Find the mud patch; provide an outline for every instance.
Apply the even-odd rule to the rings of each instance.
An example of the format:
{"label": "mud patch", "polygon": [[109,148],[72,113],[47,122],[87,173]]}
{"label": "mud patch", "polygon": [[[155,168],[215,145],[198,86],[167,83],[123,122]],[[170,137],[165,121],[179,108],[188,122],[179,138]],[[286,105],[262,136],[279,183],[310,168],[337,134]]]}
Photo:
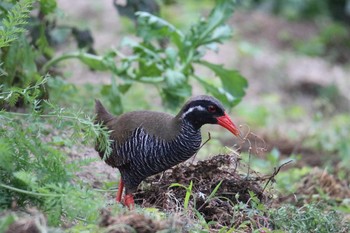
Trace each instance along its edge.
{"label": "mud patch", "polygon": [[[144,181],[137,193],[135,195],[135,202],[143,207],[156,207],[166,212],[180,212],[186,209],[191,209],[195,212],[199,212],[200,214],[207,222],[214,221],[221,225],[228,226],[232,225],[234,213],[237,208],[234,208],[237,203],[244,203],[249,208],[252,198],[257,198],[262,202],[269,200],[269,196],[263,192],[263,184],[267,180],[256,176],[248,176],[245,174],[240,174],[238,170],[240,163],[239,157],[232,155],[218,155],[208,160],[200,161],[196,164],[186,163],[177,166],[160,174],[150,177]],[[186,191],[191,193],[188,206],[186,207],[185,201]],[[180,184],[184,186],[168,187],[172,184]],[[193,183],[192,190],[189,190],[189,185],[192,180]],[[212,192],[217,189],[216,193]]]}

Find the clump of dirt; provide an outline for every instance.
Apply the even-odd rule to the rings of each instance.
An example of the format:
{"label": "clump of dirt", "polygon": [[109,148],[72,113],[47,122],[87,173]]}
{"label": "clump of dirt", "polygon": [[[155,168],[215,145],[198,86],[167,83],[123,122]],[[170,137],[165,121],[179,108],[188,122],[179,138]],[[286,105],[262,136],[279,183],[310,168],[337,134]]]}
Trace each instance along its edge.
{"label": "clump of dirt", "polygon": [[[172,184],[177,183],[188,187],[191,181],[193,181],[193,186],[191,191],[190,206],[194,207],[204,218],[207,222],[214,221],[227,226],[231,225],[234,214],[235,206],[238,202],[247,204],[248,207],[251,203],[252,193],[262,202],[266,202],[269,198],[262,188],[262,183],[267,180],[256,176],[240,174],[237,169],[240,163],[240,159],[234,155],[218,155],[208,160],[200,161],[196,164],[185,163],[177,166],[160,174],[150,177],[144,181],[137,193],[135,195],[135,202],[144,207],[156,207],[168,212],[179,212],[184,209],[186,189],[178,186],[172,187],[168,187]],[[215,194],[211,193],[218,187]]]}
{"label": "clump of dirt", "polygon": [[6,233],[37,233],[46,232],[47,228],[46,219],[42,213],[41,213],[36,209],[30,209],[26,211],[28,212],[16,212],[4,213],[7,214],[12,214],[16,220],[11,224],[5,232]]}
{"label": "clump of dirt", "polygon": [[33,219],[21,219],[10,225],[8,229],[5,233],[15,233],[13,232],[20,233],[40,233],[41,231]]}
{"label": "clump of dirt", "polygon": [[165,221],[157,221],[147,217],[141,214],[130,212],[129,213],[115,216],[113,216],[109,210],[103,209],[101,215],[102,219],[100,225],[102,227],[107,229],[103,232],[112,233],[127,233],[131,232],[146,233],[152,233],[169,228]]}

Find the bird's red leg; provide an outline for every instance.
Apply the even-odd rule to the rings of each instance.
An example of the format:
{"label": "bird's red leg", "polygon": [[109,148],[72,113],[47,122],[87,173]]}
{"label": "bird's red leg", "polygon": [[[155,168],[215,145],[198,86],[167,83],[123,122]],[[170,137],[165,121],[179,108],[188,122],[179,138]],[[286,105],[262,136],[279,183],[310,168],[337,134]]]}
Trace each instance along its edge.
{"label": "bird's red leg", "polygon": [[134,201],[134,199],[132,194],[126,194],[124,198],[124,204],[129,208],[127,209],[132,210],[134,209],[134,204],[135,206]]}
{"label": "bird's red leg", "polygon": [[124,184],[121,178],[120,180],[117,193],[116,198],[116,202],[120,203],[121,201],[123,190],[124,188]]}

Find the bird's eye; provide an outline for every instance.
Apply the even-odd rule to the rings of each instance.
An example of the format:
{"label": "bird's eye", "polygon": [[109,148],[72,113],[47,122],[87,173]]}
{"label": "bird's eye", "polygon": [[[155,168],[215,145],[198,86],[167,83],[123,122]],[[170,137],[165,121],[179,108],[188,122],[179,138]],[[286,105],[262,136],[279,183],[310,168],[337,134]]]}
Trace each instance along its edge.
{"label": "bird's eye", "polygon": [[208,112],[212,113],[216,112],[216,110],[215,106],[211,105],[209,105],[208,108]]}

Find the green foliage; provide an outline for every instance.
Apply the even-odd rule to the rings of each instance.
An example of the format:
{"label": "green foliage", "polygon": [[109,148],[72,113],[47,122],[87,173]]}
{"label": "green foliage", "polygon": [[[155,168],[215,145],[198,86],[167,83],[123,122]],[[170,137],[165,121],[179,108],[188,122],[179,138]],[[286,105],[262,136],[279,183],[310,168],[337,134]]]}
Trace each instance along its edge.
{"label": "green foliage", "polygon": [[[1,135],[0,142],[0,150],[3,152],[1,157],[0,174],[1,179],[0,186],[0,191],[2,194],[0,198],[0,209],[7,209],[14,200],[20,207],[29,204],[38,206],[47,212],[50,225],[59,225],[63,215],[70,220],[81,218],[88,222],[96,221],[99,215],[98,209],[103,205],[102,198],[93,191],[76,185],[71,185],[70,181],[74,172],[81,167],[79,160],[67,166],[67,157],[58,149],[42,141],[41,137],[45,137],[45,130],[44,125],[37,121],[30,119],[33,115],[23,119],[14,119],[7,123],[7,127],[0,130]],[[2,125],[7,116],[1,115]],[[85,201],[86,199],[90,200],[94,200],[93,204]]]}
{"label": "green foliage", "polygon": [[328,5],[326,1],[310,0],[306,0],[302,1],[298,0],[286,0],[284,1],[274,1],[274,5],[273,12],[284,16],[290,19],[308,18],[312,18],[316,16],[322,15],[326,15],[329,13],[328,10]]}
{"label": "green foliage", "polygon": [[[0,91],[6,90],[9,94],[8,99],[0,99],[0,106],[6,106],[5,103],[13,106],[18,103],[23,104],[23,99],[19,98],[21,96],[18,92],[33,84],[42,82],[42,77],[38,72],[38,66],[37,59],[41,58],[42,54],[36,52],[43,46],[37,48],[32,45],[29,38],[26,33],[27,29],[32,27],[32,23],[29,23],[30,14],[34,0],[22,0],[20,1],[9,1],[6,8],[1,8],[0,21],[0,64],[2,73]],[[35,89],[37,93],[31,95],[37,98],[46,96],[46,91],[44,87],[41,89]],[[44,34],[40,37],[43,41]],[[31,91],[27,89],[28,93]]]}
{"label": "green foliage", "polygon": [[[45,78],[41,79],[41,78],[35,83],[31,86],[28,86],[24,88],[23,89],[15,86],[6,89],[3,87],[5,86],[0,86],[0,97],[0,101],[2,100],[9,104],[9,105],[13,107],[18,102],[19,98],[21,98],[27,103],[31,103],[35,104],[31,106],[36,106],[37,102],[35,102],[38,97],[40,94],[40,88],[42,88],[46,83],[48,79],[48,77]],[[3,92],[3,88],[5,89]]]}
{"label": "green foliage", "polygon": [[[218,44],[231,37],[231,29],[225,23],[232,14],[235,4],[234,0],[218,0],[214,8],[206,19],[200,19],[186,32],[181,31],[169,22],[163,19],[145,12],[138,12],[138,34],[143,40],[139,42],[129,39],[125,39],[122,45],[131,48],[134,54],[127,56],[120,51],[115,50],[101,56],[88,54],[81,52],[73,52],[54,58],[43,67],[42,72],[44,73],[53,65],[63,60],[76,58],[91,68],[97,70],[110,72],[120,79],[118,81],[112,80],[112,84],[106,85],[102,92],[110,101],[114,101],[113,106],[121,106],[121,96],[128,91],[134,82],[156,85],[164,103],[172,107],[178,106],[186,98],[191,95],[192,89],[190,84],[191,78],[198,81],[207,91],[222,101],[226,106],[231,107],[237,104],[244,95],[247,82],[237,71],[226,69],[219,65],[213,64],[204,60],[204,55],[208,49],[216,49]],[[195,71],[195,64],[203,66],[213,71],[215,75],[219,77],[218,81],[198,76]],[[119,107],[115,112],[120,113],[123,109]],[[118,62],[114,63],[117,57]]]}
{"label": "green foliage", "polygon": [[[223,181],[218,182],[218,183],[204,201],[201,206],[196,206],[196,199],[198,194],[194,192],[193,180],[188,186],[178,183],[171,184],[170,187],[179,187],[185,189],[186,191],[184,199],[184,210],[190,213],[194,213],[194,217],[198,223],[192,232],[212,232],[214,228],[220,232],[255,232],[259,232],[259,230],[270,230],[265,227],[269,225],[266,215],[268,211],[264,203],[261,202],[254,192],[249,192],[250,198],[247,202],[242,202],[239,198],[239,193],[235,195],[236,201],[235,205],[230,199],[223,196],[218,196],[217,193]],[[206,219],[203,215],[206,211],[203,207],[215,199],[225,200],[229,203],[227,207],[232,209],[229,210],[232,220],[228,226],[220,226],[220,221],[211,220]],[[192,196],[194,205],[190,205],[190,199]],[[217,229],[218,225],[221,228]],[[263,223],[259,221],[265,221]]]}
{"label": "green foliage", "polygon": [[332,210],[328,210],[323,206],[319,204],[307,204],[299,208],[294,206],[288,205],[283,206],[275,210],[271,210],[271,217],[275,227],[275,229],[279,229],[290,232],[318,232],[322,233],[341,232],[349,232],[350,228],[350,223],[348,222],[346,223],[342,217],[336,211]]}
{"label": "green foliage", "polygon": [[320,24],[320,32],[316,35],[307,40],[295,40],[292,38],[289,39],[292,43],[294,47],[298,52],[311,56],[327,56],[331,61],[343,63],[349,60],[348,54],[350,50],[350,43],[348,39],[350,35],[350,31],[346,25],[340,23],[332,22],[330,23],[326,23]]}
{"label": "green foliage", "polygon": [[190,183],[188,187],[179,183],[174,183],[169,186],[170,188],[173,187],[180,187],[185,189],[186,190],[186,194],[184,200],[184,209],[187,210],[188,210],[190,198],[192,194],[193,196],[192,191],[193,183],[191,180]]}
{"label": "green foliage", "polygon": [[27,24],[27,19],[29,18],[29,14],[33,4],[34,0],[22,0],[17,2],[11,9],[6,12],[5,16],[2,14],[0,14],[1,23],[0,21],[0,48],[9,46],[11,42],[15,40],[25,31],[25,27]]}
{"label": "green foliage", "polygon": [[307,144],[320,149],[329,153],[336,153],[341,159],[343,164],[346,165],[350,160],[349,153],[350,155],[350,147],[349,143],[350,131],[350,118],[348,114],[340,114],[326,121],[325,121],[320,118],[315,120],[314,124],[312,126],[312,132],[310,136],[306,142]]}
{"label": "green foliage", "polygon": [[[98,137],[102,142],[100,146],[110,152],[109,142],[109,133],[99,125],[94,124],[93,119],[77,111],[72,111],[57,107],[46,101],[42,103],[41,107],[46,109],[47,113],[38,107],[38,102],[32,95],[25,97],[32,106],[32,113],[18,113],[0,112],[0,150],[1,154],[0,161],[0,209],[8,209],[14,201],[21,207],[29,205],[37,206],[47,213],[49,225],[60,225],[63,217],[70,221],[77,220],[89,223],[95,223],[99,216],[99,209],[103,204],[104,197],[90,188],[77,185],[72,185],[71,180],[74,173],[79,170],[82,165],[90,162],[83,160],[75,160],[68,163],[66,155],[54,142],[49,143],[53,130],[61,132],[66,131],[65,135],[71,140],[71,145],[83,142],[91,144]],[[18,91],[18,95],[25,96],[31,89],[35,90],[40,88],[41,83]],[[5,92],[0,94],[1,99],[8,97],[11,93]],[[85,200],[95,200],[91,203]]]}
{"label": "green foliage", "polygon": [[[332,6],[332,1],[305,0],[286,0],[282,1],[276,0],[252,0],[244,3],[245,5],[256,6],[263,9],[268,10],[275,14],[285,17],[292,20],[306,18],[311,19],[309,18],[314,18],[320,16],[329,16],[330,11],[329,10],[331,4]],[[333,5],[339,5],[341,4],[335,3]]]}
{"label": "green foliage", "polygon": [[[57,5],[56,0],[42,0],[35,4],[33,0],[21,0],[19,1],[8,1],[0,3],[0,78],[1,76],[0,87],[1,91],[5,91],[12,92],[11,99],[6,100],[0,99],[0,107],[10,108],[15,106],[22,106],[28,103],[19,96],[17,92],[34,84],[42,82],[42,77],[46,75],[49,70],[44,73],[40,73],[41,69],[53,55],[55,51],[54,46],[58,43],[65,40],[69,35],[74,35],[79,47],[86,45],[79,29],[72,27],[60,27],[56,25],[55,16]],[[47,99],[50,93],[44,84],[40,89],[35,89],[38,93],[35,95],[37,99]],[[91,47],[87,46],[90,52],[94,50]],[[69,32],[61,33],[68,30]],[[54,29],[57,32],[53,33]]]}

